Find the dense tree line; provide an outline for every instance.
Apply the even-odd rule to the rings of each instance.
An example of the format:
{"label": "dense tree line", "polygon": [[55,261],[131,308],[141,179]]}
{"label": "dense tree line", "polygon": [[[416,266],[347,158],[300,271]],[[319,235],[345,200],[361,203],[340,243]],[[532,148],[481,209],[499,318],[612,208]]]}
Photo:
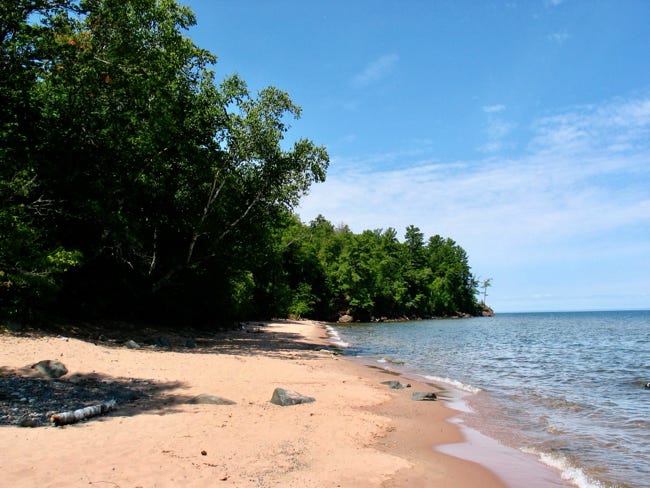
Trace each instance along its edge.
{"label": "dense tree line", "polygon": [[461,313],[474,314],[480,309],[475,297],[477,282],[471,272],[466,252],[451,239],[435,235],[425,242],[423,233],[415,226],[407,227],[403,242],[399,241],[395,229],[365,231],[356,235],[346,226],[335,227],[321,215],[307,226],[296,219],[284,232],[282,240],[282,266],[289,289],[287,311],[296,316],[306,315],[331,320],[338,319],[336,314],[348,313],[358,320],[389,318],[447,316]]}
{"label": "dense tree line", "polygon": [[173,0],[12,0],[0,4],[0,316],[22,320],[57,314],[65,316],[167,319],[179,323],[208,323],[247,317],[292,314],[325,318],[348,308],[359,316],[443,314],[476,310],[475,287],[463,249],[437,236],[424,243],[422,233],[410,226],[402,244],[392,230],[354,234],[345,228],[335,229],[323,218],[304,226],[292,212],[310,185],[324,180],[328,163],[327,150],[308,139],[285,140],[291,118],[300,117],[300,109],[286,93],[271,86],[251,95],[244,81],[235,75],[217,83],[212,67],[217,57],[197,46],[183,33],[196,22],[193,13]]}

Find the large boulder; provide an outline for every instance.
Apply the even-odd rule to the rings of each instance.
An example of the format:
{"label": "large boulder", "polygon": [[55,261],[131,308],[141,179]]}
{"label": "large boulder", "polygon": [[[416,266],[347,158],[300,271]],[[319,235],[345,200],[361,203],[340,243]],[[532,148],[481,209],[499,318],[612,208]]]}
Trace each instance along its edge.
{"label": "large boulder", "polygon": [[294,391],[288,390],[281,388],[276,388],[273,393],[271,403],[282,406],[287,406],[314,402],[315,398],[306,396]]}
{"label": "large boulder", "polygon": [[339,323],[349,323],[353,322],[354,318],[350,315],[346,314],[341,316],[340,316],[338,320]]}

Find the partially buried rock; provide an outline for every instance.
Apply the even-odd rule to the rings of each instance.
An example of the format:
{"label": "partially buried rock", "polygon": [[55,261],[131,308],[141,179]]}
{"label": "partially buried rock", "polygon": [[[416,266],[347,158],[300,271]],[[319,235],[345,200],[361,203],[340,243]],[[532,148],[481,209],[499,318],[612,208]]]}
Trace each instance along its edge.
{"label": "partially buried rock", "polygon": [[388,386],[392,389],[402,389],[405,387],[401,382],[393,380],[388,380],[390,381],[384,381],[380,383]]}
{"label": "partially buried rock", "polygon": [[271,403],[282,406],[287,406],[314,402],[315,398],[306,396],[294,391],[284,389],[280,388],[276,388],[273,393]]}
{"label": "partially buried rock", "polygon": [[201,394],[187,401],[188,404],[200,404],[223,405],[232,405],[237,403],[228,399],[213,395],[207,394]]}
{"label": "partially buried rock", "polygon": [[31,366],[31,368],[37,371],[39,375],[49,379],[56,379],[61,377],[68,373],[67,367],[60,362],[56,360],[43,360]]}
{"label": "partially buried rock", "polygon": [[437,397],[435,393],[431,392],[413,392],[412,397],[413,400],[418,401],[433,401],[437,400]]}
{"label": "partially buried rock", "polygon": [[138,343],[133,340],[128,340],[124,345],[126,348],[131,349],[136,349],[140,348],[140,345]]}

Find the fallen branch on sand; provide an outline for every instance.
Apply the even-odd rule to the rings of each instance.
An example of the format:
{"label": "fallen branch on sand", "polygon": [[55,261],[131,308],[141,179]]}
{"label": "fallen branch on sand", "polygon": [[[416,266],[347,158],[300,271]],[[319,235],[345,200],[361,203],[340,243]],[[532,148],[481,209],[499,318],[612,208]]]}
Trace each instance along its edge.
{"label": "fallen branch on sand", "polygon": [[88,418],[103,414],[115,408],[116,404],[116,400],[111,400],[95,405],[72,411],[54,414],[50,417],[50,422],[51,422],[58,426],[69,424]]}

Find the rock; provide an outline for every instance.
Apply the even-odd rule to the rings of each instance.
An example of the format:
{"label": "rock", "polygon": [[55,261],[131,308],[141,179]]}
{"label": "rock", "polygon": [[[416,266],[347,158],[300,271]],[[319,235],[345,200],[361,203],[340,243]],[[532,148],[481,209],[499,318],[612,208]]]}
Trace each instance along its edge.
{"label": "rock", "polygon": [[406,387],[401,383],[401,382],[393,380],[388,380],[390,381],[384,381],[380,383],[388,386],[392,389],[402,389]]}
{"label": "rock", "polygon": [[418,401],[433,401],[437,400],[437,396],[435,393],[431,392],[413,392],[412,397],[413,400]]}
{"label": "rock", "polygon": [[194,348],[196,347],[196,343],[194,339],[191,338],[186,340],[184,345],[185,345],[186,348]]}
{"label": "rock", "polygon": [[156,338],[155,343],[156,346],[161,347],[171,347],[171,341],[168,337],[164,336],[159,336],[161,337]]}
{"label": "rock", "polygon": [[287,406],[314,402],[315,398],[306,396],[294,391],[284,389],[280,388],[276,388],[273,393],[271,403],[282,406]]}
{"label": "rock", "polygon": [[34,428],[40,426],[40,422],[34,419],[25,416],[19,421],[18,425],[21,427]]}
{"label": "rock", "polygon": [[50,379],[56,379],[61,377],[68,373],[67,367],[60,362],[56,360],[43,360],[31,366],[31,368],[37,371],[43,376]]}
{"label": "rock", "polygon": [[234,401],[217,396],[208,394],[201,394],[187,401],[188,404],[200,404],[223,405],[232,405],[237,403]]}
{"label": "rock", "polygon": [[646,389],[650,389],[650,382],[649,382],[644,385],[644,386]]}
{"label": "rock", "polygon": [[132,340],[129,340],[123,345],[127,348],[132,349],[136,349],[140,348],[140,345],[136,342]]}
{"label": "rock", "polygon": [[339,317],[338,322],[341,323],[350,323],[354,321],[353,317],[347,314],[346,314]]}

